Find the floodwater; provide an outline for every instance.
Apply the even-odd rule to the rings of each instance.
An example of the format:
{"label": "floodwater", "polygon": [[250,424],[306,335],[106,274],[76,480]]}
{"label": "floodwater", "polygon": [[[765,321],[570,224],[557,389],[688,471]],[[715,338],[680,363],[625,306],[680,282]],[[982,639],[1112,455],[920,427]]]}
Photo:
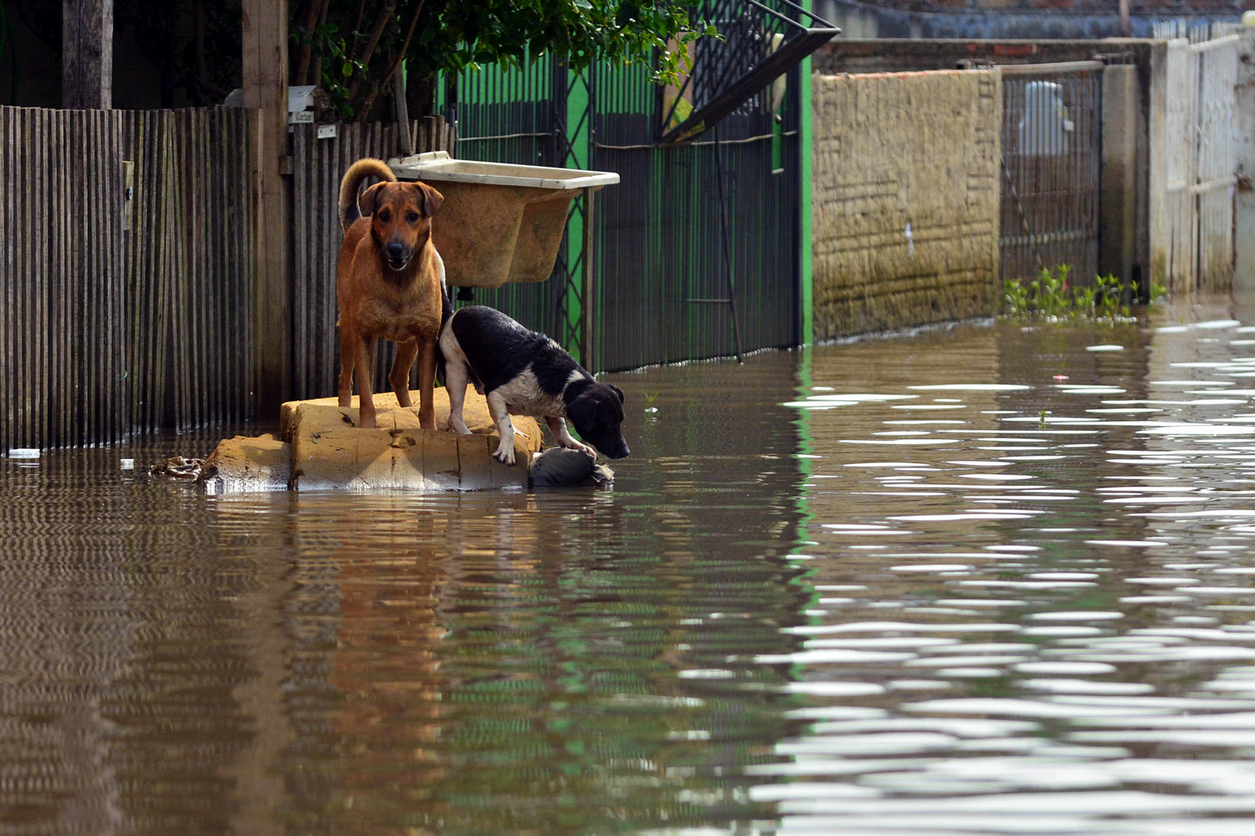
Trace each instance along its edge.
{"label": "floodwater", "polygon": [[207,496],[185,483],[144,473],[170,454],[205,455],[221,433],[192,435],[131,447],[45,453],[38,463],[0,462],[0,834],[500,834],[1139,834],[1250,834],[1255,807],[1255,303],[1217,300],[1162,307],[1138,327],[968,325],[904,336],[611,376],[627,393],[630,458],[616,463],[615,489],[428,496],[334,494]]}

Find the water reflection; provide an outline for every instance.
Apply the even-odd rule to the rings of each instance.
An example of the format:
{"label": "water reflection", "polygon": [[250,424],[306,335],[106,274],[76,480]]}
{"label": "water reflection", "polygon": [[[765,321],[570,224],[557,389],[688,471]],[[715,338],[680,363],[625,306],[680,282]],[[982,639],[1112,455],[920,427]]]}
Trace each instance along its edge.
{"label": "water reflection", "polygon": [[[198,454],[213,436],[183,438],[135,449],[49,453],[33,468],[4,468],[0,649],[6,661],[0,689],[6,758],[1,819],[31,833],[180,832],[297,833],[531,832],[580,833],[744,823],[772,815],[771,803],[750,799],[744,765],[779,762],[773,743],[802,726],[788,715],[787,670],[754,659],[791,651],[809,591],[786,556],[797,539],[795,431],[783,402],[793,393],[795,355],[772,353],[748,367],[708,364],[621,377],[631,402],[656,408],[656,420],[634,414],[629,430],[654,455],[619,463],[616,490],[422,497],[319,494],[206,497],[182,484],[144,477],[144,468],[173,452]],[[137,471],[120,470],[122,456],[137,458]]]}
{"label": "water reflection", "polygon": [[[930,335],[897,346],[859,345],[817,350],[795,407],[808,438],[809,579],[823,597],[796,632],[805,642],[792,656],[815,696],[839,682],[845,692],[794,712],[812,722],[805,733],[777,745],[793,762],[751,769],[765,776],[791,778],[789,788],[763,787],[758,795],[777,799],[785,832],[966,833],[1237,833],[1246,830],[1255,804],[1255,768],[1249,760],[1254,710],[1255,595],[1246,582],[1253,517],[1247,465],[1255,451],[1247,429],[1252,393],[1239,382],[1252,371],[1242,319],[1181,307],[1167,311],[1168,326],[1091,329],[1001,326],[962,336]],[[867,401],[838,411],[823,408],[843,390],[917,396],[897,403]],[[884,360],[896,354],[904,375],[895,380]]]}
{"label": "water reflection", "polygon": [[1167,308],[1150,324],[1101,328],[977,325],[757,357],[615,376],[628,395],[631,458],[618,462],[615,490],[421,496],[315,494],[206,497],[184,484],[146,477],[144,468],[171,453],[204,454],[221,431],[124,448],[46,454],[39,462],[0,462],[0,747],[0,831],[31,833],[873,833],[882,836],[975,833],[1246,834],[1255,804],[1255,568],[1249,558],[1255,526],[1255,307]]}

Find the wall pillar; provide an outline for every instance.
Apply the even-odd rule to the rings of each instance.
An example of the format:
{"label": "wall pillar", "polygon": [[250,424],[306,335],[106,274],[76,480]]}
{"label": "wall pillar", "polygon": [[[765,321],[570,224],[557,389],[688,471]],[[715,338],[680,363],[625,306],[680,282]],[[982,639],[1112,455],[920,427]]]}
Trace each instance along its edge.
{"label": "wall pillar", "polygon": [[1235,242],[1236,258],[1234,278],[1234,288],[1240,290],[1255,290],[1255,185],[1255,81],[1255,28],[1246,28],[1239,46],[1236,87],[1237,184],[1235,196]]}
{"label": "wall pillar", "polygon": [[1137,68],[1131,65],[1109,65],[1104,68],[1102,79],[1102,127],[1101,194],[1098,269],[1100,275],[1114,275],[1126,286],[1133,279],[1133,266],[1136,260],[1138,176],[1137,159],[1137,143],[1140,108]]}
{"label": "wall pillar", "polygon": [[1150,64],[1150,90],[1148,113],[1148,197],[1148,244],[1150,268],[1145,280],[1167,287],[1169,282],[1168,270],[1169,266],[1170,237],[1167,213],[1167,157],[1166,136],[1167,104],[1167,68],[1168,46],[1167,41],[1157,41],[1152,44]]}

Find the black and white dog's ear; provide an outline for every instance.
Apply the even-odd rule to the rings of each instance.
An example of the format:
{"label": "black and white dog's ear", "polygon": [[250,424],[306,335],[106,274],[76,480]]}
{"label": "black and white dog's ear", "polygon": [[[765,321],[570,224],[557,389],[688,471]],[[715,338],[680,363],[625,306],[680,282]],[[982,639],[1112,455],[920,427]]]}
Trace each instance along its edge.
{"label": "black and white dog's ear", "polygon": [[578,429],[583,428],[587,429],[595,424],[598,404],[595,399],[588,397],[583,396],[575,398],[568,407],[568,416],[574,426]]}
{"label": "black and white dog's ear", "polygon": [[620,388],[612,384],[608,384],[610,388],[617,396],[621,404],[624,403],[624,394]]}

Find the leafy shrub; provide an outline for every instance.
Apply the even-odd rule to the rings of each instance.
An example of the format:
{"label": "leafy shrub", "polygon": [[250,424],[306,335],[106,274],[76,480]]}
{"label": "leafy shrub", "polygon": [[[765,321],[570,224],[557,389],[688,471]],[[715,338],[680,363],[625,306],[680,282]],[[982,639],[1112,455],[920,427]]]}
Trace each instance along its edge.
{"label": "leafy shrub", "polygon": [[[1027,281],[1009,279],[1004,282],[1004,316],[1021,319],[1078,319],[1116,321],[1131,319],[1130,306],[1123,301],[1123,288],[1119,279],[1111,275],[1097,276],[1093,287],[1077,287],[1069,281],[1070,266],[1064,264],[1053,270],[1042,268],[1038,278]],[[1163,297],[1165,290],[1161,285],[1151,284],[1151,302]],[[1136,299],[1138,287],[1135,281],[1130,288],[1132,297]]]}

